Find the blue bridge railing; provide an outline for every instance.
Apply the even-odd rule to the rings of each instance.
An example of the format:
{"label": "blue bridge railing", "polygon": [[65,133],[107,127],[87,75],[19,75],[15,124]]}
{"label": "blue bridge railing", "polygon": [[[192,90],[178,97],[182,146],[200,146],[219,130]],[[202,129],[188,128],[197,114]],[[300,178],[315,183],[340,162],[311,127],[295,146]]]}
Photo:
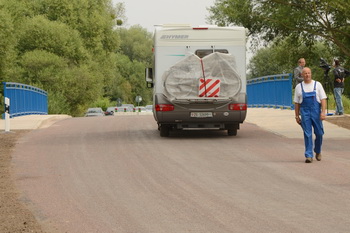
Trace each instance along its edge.
{"label": "blue bridge railing", "polygon": [[281,74],[261,77],[247,80],[247,89],[248,103],[248,107],[260,107],[275,108],[290,109],[294,109],[294,105],[292,99],[292,81],[293,77],[291,73],[287,74]]}
{"label": "blue bridge railing", "polygon": [[24,84],[11,82],[3,82],[4,88],[4,97],[10,98],[10,117],[14,117],[18,116],[35,114],[44,115],[48,114],[48,109],[47,92],[43,90],[36,87]]}

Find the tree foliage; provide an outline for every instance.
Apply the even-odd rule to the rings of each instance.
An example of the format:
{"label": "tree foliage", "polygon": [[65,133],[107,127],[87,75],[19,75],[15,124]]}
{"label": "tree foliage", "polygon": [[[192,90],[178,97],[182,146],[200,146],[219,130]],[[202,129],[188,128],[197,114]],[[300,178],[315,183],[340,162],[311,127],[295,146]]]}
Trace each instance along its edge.
{"label": "tree foliage", "polygon": [[48,92],[49,108],[49,113],[64,113],[76,116],[82,115],[87,108],[97,104],[116,104],[115,99],[120,98],[126,102],[133,103],[136,95],[141,95],[148,104],[151,100],[151,92],[146,87],[144,80],[144,68],[150,63],[152,46],[151,37],[146,30],[140,27],[135,27],[128,29],[120,27],[121,22],[126,21],[124,3],[113,5],[111,0],[38,0],[34,1],[20,0],[0,0],[0,81],[19,82],[40,87]]}
{"label": "tree foliage", "polygon": [[127,55],[132,61],[134,60],[142,62],[143,61],[150,65],[152,61],[152,34],[138,25],[134,25],[129,29],[122,28],[118,31],[121,39],[121,44],[120,49],[121,53]]}
{"label": "tree foliage", "polygon": [[27,20],[24,26],[17,45],[19,55],[22,55],[29,51],[35,50],[37,49],[46,51],[67,59],[69,62],[77,65],[83,63],[87,60],[89,55],[83,45],[81,38],[76,30],[72,29],[67,25],[57,21],[51,21],[46,18],[42,16],[36,16],[32,18]]}
{"label": "tree foliage", "polygon": [[0,8],[0,63],[0,77],[10,75],[12,69],[13,70],[14,69],[15,53],[16,53],[15,48],[16,41],[15,32],[15,27],[10,14],[7,10],[3,9]]}
{"label": "tree foliage", "polygon": [[[209,20],[221,26],[237,25],[242,26],[248,29],[248,36],[252,38],[255,43],[259,45],[264,41],[264,47],[260,46],[249,64],[249,73],[248,77],[252,78],[267,75],[282,73],[290,73],[297,64],[297,60],[302,57],[306,58],[307,66],[311,67],[314,79],[325,82],[325,78],[323,70],[319,66],[320,62],[319,58],[325,58],[328,64],[332,65],[333,58],[338,57],[346,68],[350,66],[350,22],[350,11],[348,0],[235,0],[216,0],[215,5],[209,8],[210,13]],[[333,78],[330,71],[328,82],[331,84]],[[345,94],[350,95],[349,89],[345,88]]]}
{"label": "tree foliage", "polygon": [[249,69],[249,73],[248,78],[259,77],[269,75],[285,73],[292,73],[294,68],[298,65],[297,60],[302,57],[306,59],[306,65],[312,69],[313,74],[313,78],[322,82],[324,77],[323,69],[319,67],[320,62],[319,58],[322,57],[328,60],[331,56],[331,52],[326,44],[319,42],[313,45],[311,49],[305,45],[301,44],[298,46],[291,42],[292,38],[288,37],[283,40],[277,40],[269,46],[259,49],[256,54],[252,58],[248,67]]}
{"label": "tree foliage", "polygon": [[110,52],[115,50],[118,46],[119,41],[117,37],[116,33],[113,29],[116,24],[116,9],[112,7],[110,0],[39,0],[36,5],[37,11],[51,21],[58,21],[66,24],[79,32],[84,42],[86,48],[96,52],[104,50]]}
{"label": "tree foliage", "polygon": [[313,1],[307,0],[217,0],[215,5],[210,8],[210,20],[221,25],[240,25],[246,27],[249,31],[251,35],[261,35],[267,41],[271,41],[278,37],[292,36],[295,40],[301,39],[307,45],[311,45],[320,40],[324,40],[334,45],[339,52],[341,56],[350,56],[350,23],[349,25],[350,9],[348,6],[348,0],[315,0]]}

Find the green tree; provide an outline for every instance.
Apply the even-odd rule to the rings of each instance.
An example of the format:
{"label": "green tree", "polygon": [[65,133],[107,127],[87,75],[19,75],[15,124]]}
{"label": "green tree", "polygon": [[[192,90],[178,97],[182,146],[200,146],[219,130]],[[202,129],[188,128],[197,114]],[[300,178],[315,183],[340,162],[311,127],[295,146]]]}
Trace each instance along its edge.
{"label": "green tree", "polygon": [[135,103],[135,97],[139,95],[142,96],[143,100],[141,104],[147,104],[152,102],[152,95],[151,90],[146,87],[144,76],[144,69],[152,64],[152,56],[153,58],[152,47],[153,40],[151,33],[138,25],[135,25],[128,29],[126,28],[118,28],[117,30],[121,40],[121,44],[118,55],[117,64],[117,73],[121,76],[118,81],[112,99],[122,98],[125,103]]}
{"label": "green tree", "polygon": [[319,67],[320,61],[320,56],[331,62],[331,52],[328,46],[324,43],[318,42],[311,47],[311,48],[305,45],[300,42],[296,41],[291,37],[288,37],[282,40],[277,40],[273,41],[270,45],[264,48],[259,49],[250,61],[249,66],[248,64],[249,72],[248,77],[251,78],[259,77],[274,74],[287,73],[291,73],[297,65],[297,60],[302,57],[306,59],[307,64],[312,70],[315,78],[319,80],[323,80],[323,70]]}
{"label": "green tree", "polygon": [[145,69],[145,64],[140,62],[134,61],[133,64],[132,69],[132,73],[129,78],[130,82],[132,85],[132,90],[131,95],[132,93],[133,102],[135,102],[135,97],[137,96],[141,96],[143,101],[139,104],[141,105],[145,105],[151,103],[152,103],[152,94],[151,89],[147,88],[146,89],[146,84],[144,75]]}
{"label": "green tree", "polygon": [[62,72],[69,68],[68,67],[67,61],[62,57],[50,52],[43,50],[33,50],[25,53],[20,59],[19,63],[22,68],[22,73],[23,79],[27,84],[36,86],[45,87],[49,87],[53,89],[57,89],[61,86],[60,79],[61,74],[62,76]]}
{"label": "green tree", "polygon": [[[36,2],[36,7],[39,14],[45,16],[51,21],[58,21],[66,24],[79,32],[84,42],[86,48],[96,53],[103,51],[113,52],[119,47],[119,40],[116,32],[113,30],[117,23],[116,19],[118,18],[117,9],[113,7],[110,0],[40,0]],[[118,4],[118,11],[123,13],[122,6]]]}
{"label": "green tree", "polygon": [[115,101],[119,98],[123,100],[124,103],[135,103],[135,97],[139,95],[142,96],[143,100],[142,104],[151,103],[152,101],[152,95],[151,90],[146,87],[144,76],[144,71],[146,66],[143,62],[135,61],[130,61],[129,57],[125,55],[119,54],[117,57],[117,64],[116,73],[118,74],[118,78],[114,80],[113,87],[111,94],[111,99]]}
{"label": "green tree", "polygon": [[305,0],[268,0],[264,1],[258,0],[217,0],[214,6],[210,8],[211,15],[208,19],[221,25],[240,25],[246,27],[249,31],[251,35],[262,35],[266,41],[271,41],[278,37],[291,36],[296,39],[302,39],[306,45],[311,45],[321,39],[334,44],[342,56],[350,56],[350,23],[349,25],[350,9],[348,6],[348,0],[319,0],[315,1]]}
{"label": "green tree", "polygon": [[120,28],[118,31],[121,41],[120,52],[128,56],[131,61],[135,60],[150,65],[152,61],[152,47],[153,43],[152,38],[152,34],[145,29],[140,26],[136,25],[128,29],[124,28]]}
{"label": "green tree", "polygon": [[[151,94],[144,84],[144,68],[151,62],[152,52],[151,36],[141,27],[126,29],[119,27],[122,21],[126,21],[124,3],[113,5],[111,0],[38,0],[34,1],[20,0],[0,0],[0,80],[21,82],[27,84],[32,84],[49,92],[49,113],[66,113],[75,116],[81,115],[87,108],[96,103],[105,105],[121,97],[128,102],[133,102],[137,94],[141,94],[145,100],[150,101]],[[124,44],[132,53],[120,50],[121,36],[123,36]],[[129,44],[130,37],[135,44]]]}
{"label": "green tree", "polygon": [[78,116],[85,112],[89,105],[98,99],[103,95],[103,84],[96,74],[91,70],[91,66],[87,65],[76,67],[70,70],[65,77],[63,85],[67,88],[62,89],[62,92],[67,101],[69,105],[69,112],[74,116]]}
{"label": "green tree", "polygon": [[16,52],[15,48],[16,44],[15,27],[10,13],[5,9],[0,9],[0,64],[0,83],[3,81],[9,80],[10,76],[14,73],[15,68]]}
{"label": "green tree", "polygon": [[88,59],[89,55],[85,49],[82,42],[78,32],[65,24],[58,22],[51,21],[42,16],[36,16],[26,21],[23,26],[23,31],[20,35],[18,46],[18,53],[22,55],[29,51],[35,50],[37,49],[46,51],[68,59],[72,64],[78,64],[83,63]]}

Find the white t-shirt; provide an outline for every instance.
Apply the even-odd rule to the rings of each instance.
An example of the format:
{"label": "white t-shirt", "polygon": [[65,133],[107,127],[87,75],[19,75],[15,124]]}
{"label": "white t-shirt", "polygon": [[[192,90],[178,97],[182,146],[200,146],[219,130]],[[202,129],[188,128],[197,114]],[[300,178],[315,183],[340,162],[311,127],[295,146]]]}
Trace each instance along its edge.
{"label": "white t-shirt", "polygon": [[[298,84],[295,88],[294,98],[294,102],[297,103],[301,104],[303,100],[302,95],[301,83],[303,86],[304,92],[313,92],[314,88],[315,82],[316,81],[312,80],[311,83],[307,84],[303,82]],[[316,82],[316,99],[320,104],[322,99],[326,99],[327,97],[323,87],[321,83],[317,81]]]}

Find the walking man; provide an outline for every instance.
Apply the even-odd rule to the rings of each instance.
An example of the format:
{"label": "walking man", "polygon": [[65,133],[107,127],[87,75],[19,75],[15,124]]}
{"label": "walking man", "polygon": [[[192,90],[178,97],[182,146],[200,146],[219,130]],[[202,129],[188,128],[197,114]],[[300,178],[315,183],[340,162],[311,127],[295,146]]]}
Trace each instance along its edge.
{"label": "walking man", "polygon": [[[326,101],[327,97],[323,87],[321,83],[317,81],[312,80],[312,76],[311,69],[305,66],[302,71],[303,82],[299,83],[296,87],[294,96],[295,110],[295,118],[297,123],[302,126],[304,134],[305,151],[306,163],[312,163],[313,159],[313,152],[315,152],[317,161],[321,161],[321,150],[323,138],[324,131],[322,122],[326,117]],[[315,146],[313,146],[312,131],[312,127],[316,137],[315,142]]]}
{"label": "walking man", "polygon": [[342,99],[342,95],[344,91],[344,87],[345,77],[349,76],[350,74],[350,72],[342,67],[341,68],[339,60],[335,59],[334,62],[334,67],[335,67],[333,71],[334,79],[334,94],[336,105],[336,110],[335,114],[338,115],[343,115],[344,111]]}

